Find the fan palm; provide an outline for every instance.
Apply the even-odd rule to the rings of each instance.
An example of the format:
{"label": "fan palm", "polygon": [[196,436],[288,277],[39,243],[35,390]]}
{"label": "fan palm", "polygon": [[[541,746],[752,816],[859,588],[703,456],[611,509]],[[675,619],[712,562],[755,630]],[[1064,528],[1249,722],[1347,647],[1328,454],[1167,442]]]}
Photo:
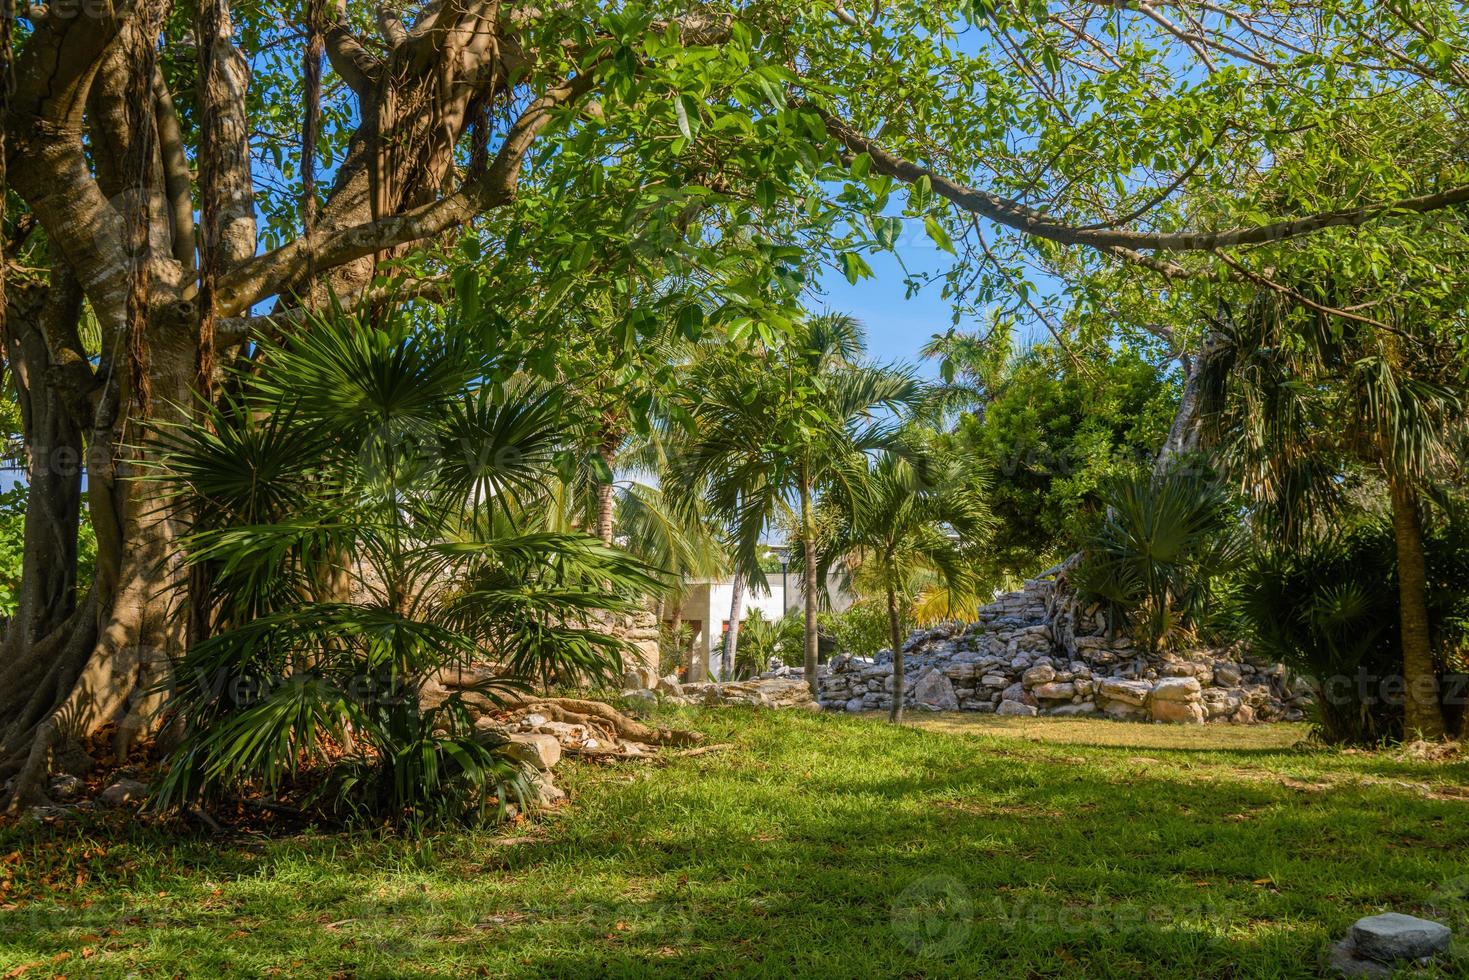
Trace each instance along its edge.
{"label": "fan palm", "polygon": [[842,562],[858,594],[875,593],[884,597],[893,659],[894,681],[890,721],[901,722],[904,709],[901,619],[920,602],[947,618],[973,609],[977,544],[992,522],[984,502],[985,486],[972,469],[911,439],[898,450],[885,451],[876,458],[851,497],[848,487],[836,487],[822,502],[836,517],[818,543],[823,569]]}
{"label": "fan palm", "polygon": [[[692,407],[693,432],[674,469],[674,485],[687,499],[698,496],[710,512],[728,523],[736,569],[755,585],[765,585],[756,556],[762,534],[771,524],[783,519],[796,529],[799,542],[814,542],[816,497],[820,489],[847,486],[854,501],[867,469],[867,454],[894,446],[900,426],[899,414],[915,405],[922,390],[909,371],[859,362],[866,344],[859,322],[848,316],[829,314],[809,318],[775,341],[749,349],[716,351],[693,372],[698,399]],[[804,662],[808,684],[816,691],[818,574],[816,551],[806,548],[802,587],[805,609]]]}
{"label": "fan palm", "polygon": [[1238,567],[1246,555],[1246,543],[1228,493],[1210,473],[1176,466],[1160,474],[1140,472],[1111,478],[1100,491],[1108,511],[1087,545],[1084,559],[1074,576],[1080,592],[1104,602],[1128,620],[1133,635],[1150,651],[1194,632],[1208,623],[1219,580]]}
{"label": "fan palm", "polygon": [[212,590],[200,615],[210,635],[190,648],[177,674],[176,721],[183,734],[160,790],[159,803],[186,802],[253,783],[274,790],[307,758],[331,766],[334,801],[392,819],[414,822],[475,812],[487,797],[513,792],[519,771],[476,736],[463,693],[434,706],[420,697],[433,674],[489,656],[499,662],[502,679],[477,693],[493,698],[547,676],[610,680],[620,672],[623,644],[589,626],[600,610],[626,611],[659,583],[638,560],[587,535],[523,529],[523,514],[541,504],[566,438],[558,394],[527,387],[503,402],[477,380],[488,374],[486,361],[462,342],[394,320],[376,326],[336,310],[284,347],[265,346],[274,369],[267,378],[239,377],[239,398],[208,410],[201,424],[160,434],[168,449],[158,480],[186,528],[187,562],[210,571]]}

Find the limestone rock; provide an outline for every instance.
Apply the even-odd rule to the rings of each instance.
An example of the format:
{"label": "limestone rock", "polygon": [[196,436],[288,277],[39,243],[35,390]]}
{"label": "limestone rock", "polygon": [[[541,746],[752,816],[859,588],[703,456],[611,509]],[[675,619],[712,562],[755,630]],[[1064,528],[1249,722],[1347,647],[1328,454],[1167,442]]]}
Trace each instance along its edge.
{"label": "limestone rock", "polygon": [[682,692],[682,686],[676,674],[671,673],[660,678],[656,685],[656,692],[675,697],[680,696]]}
{"label": "limestone rock", "polygon": [[1243,673],[1240,667],[1235,664],[1221,662],[1216,664],[1213,671],[1215,684],[1230,688],[1239,686],[1243,678]]}
{"label": "limestone rock", "polygon": [[567,795],[565,791],[555,785],[548,773],[537,771],[530,780],[530,785],[533,795],[533,801],[539,809],[545,810],[551,808],[557,803],[565,799]]}
{"label": "limestone rock", "polygon": [[1018,702],[1024,704],[1034,705],[1035,701],[1034,697],[1026,690],[1021,682],[1016,682],[1005,689],[1000,695],[1001,701],[1009,700]]}
{"label": "limestone rock", "polygon": [[1145,703],[1152,688],[1148,683],[1142,681],[1107,678],[1102,680],[1098,686],[1098,696],[1111,701],[1118,701],[1139,707]]}
{"label": "limestone rock", "polygon": [[551,769],[558,763],[561,757],[561,746],[555,735],[531,732],[510,733],[509,740],[504,747],[504,753],[509,757],[543,771]]}
{"label": "limestone rock", "polygon": [[940,710],[951,711],[958,710],[958,701],[952,684],[947,676],[936,668],[932,668],[915,683],[913,691],[913,699],[916,705],[930,705]]}
{"label": "limestone rock", "polygon": [[1170,700],[1155,700],[1150,703],[1149,708],[1152,720],[1156,722],[1173,723],[1204,724],[1206,717],[1203,707],[1199,702]]}
{"label": "limestone rock", "polygon": [[1147,712],[1139,705],[1124,701],[1116,700],[1106,703],[1102,710],[1105,715],[1113,720],[1126,721],[1143,720],[1147,718]]}
{"label": "limestone rock", "polygon": [[1198,680],[1190,675],[1186,677],[1168,677],[1160,680],[1152,689],[1151,696],[1152,701],[1192,702],[1199,700],[1202,688]]}
{"label": "limestone rock", "polygon": [[1038,714],[1038,709],[1034,706],[1013,700],[1003,700],[995,713],[1004,716],[1024,716],[1033,717]]}
{"label": "limestone rock", "polygon": [[1038,685],[1032,688],[1030,693],[1035,697],[1041,700],[1062,701],[1069,701],[1076,693],[1076,687],[1074,683],[1068,682],[1055,681]]}
{"label": "limestone rock", "polygon": [[1056,672],[1050,664],[1040,664],[1025,671],[1020,679],[1027,688],[1048,683],[1054,680],[1056,676]]}
{"label": "limestone rock", "polygon": [[128,778],[123,778],[104,789],[98,798],[98,802],[103,806],[114,807],[138,803],[145,799],[149,789],[147,784],[137,780]]}
{"label": "limestone rock", "polygon": [[1335,943],[1329,948],[1328,963],[1331,975],[1338,975],[1350,978],[1391,978],[1395,972],[1394,968],[1369,959],[1356,957],[1354,946],[1350,939],[1344,939]]}

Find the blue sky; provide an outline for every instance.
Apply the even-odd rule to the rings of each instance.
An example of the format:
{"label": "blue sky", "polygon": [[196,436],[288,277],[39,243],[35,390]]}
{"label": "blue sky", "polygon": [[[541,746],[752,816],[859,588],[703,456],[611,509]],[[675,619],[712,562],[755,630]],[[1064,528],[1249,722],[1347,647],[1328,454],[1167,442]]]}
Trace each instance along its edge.
{"label": "blue sky", "polygon": [[[936,282],[926,287],[910,298],[906,298],[905,274],[897,256],[889,252],[864,255],[876,275],[852,286],[838,270],[828,268],[820,283],[822,292],[815,305],[856,316],[867,327],[870,355],[878,361],[903,361],[917,364],[923,376],[937,377],[937,361],[920,361],[919,351],[935,333],[942,333],[951,327],[951,304],[940,297],[941,284]],[[904,236],[897,248],[910,273],[942,273],[953,263],[953,257],[932,246],[927,240],[913,241],[911,236]],[[970,327],[961,321],[961,330]]]}

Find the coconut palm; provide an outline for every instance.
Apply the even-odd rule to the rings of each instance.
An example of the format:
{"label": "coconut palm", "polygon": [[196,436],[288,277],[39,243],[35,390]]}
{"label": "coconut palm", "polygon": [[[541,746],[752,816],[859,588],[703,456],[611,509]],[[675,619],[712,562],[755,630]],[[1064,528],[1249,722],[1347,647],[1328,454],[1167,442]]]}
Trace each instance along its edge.
{"label": "coconut palm", "polygon": [[[764,586],[756,555],[765,528],[782,519],[795,528],[800,542],[815,540],[817,495],[823,488],[848,487],[847,499],[855,500],[867,470],[867,454],[894,446],[900,427],[899,415],[917,403],[922,390],[908,370],[862,363],[866,337],[856,319],[838,313],[810,317],[782,335],[748,349],[727,348],[707,356],[694,372],[693,433],[674,470],[674,483],[686,496],[698,496],[712,513],[728,522],[736,567],[753,585]],[[808,547],[803,564],[802,588],[805,605],[805,668],[808,684],[816,691],[818,575],[816,551]]]}
{"label": "coconut palm", "polygon": [[823,508],[836,515],[818,544],[823,569],[841,562],[857,594],[880,594],[885,603],[893,660],[893,697],[889,720],[900,723],[904,712],[902,622],[919,605],[946,618],[973,613],[978,544],[992,522],[985,504],[985,484],[958,460],[938,453],[911,436],[899,450],[884,451],[874,461],[851,498],[847,486],[837,486],[823,501]]}
{"label": "coconut palm", "polygon": [[549,677],[611,680],[620,674],[623,643],[595,630],[592,621],[603,610],[628,611],[658,582],[638,560],[587,535],[531,529],[522,518],[540,506],[566,440],[558,392],[527,387],[503,401],[478,380],[489,374],[485,361],[463,342],[411,327],[405,317],[375,325],[339,312],[319,318],[287,346],[261,349],[274,367],[268,379],[240,376],[238,398],[209,409],[200,425],[161,433],[168,450],[159,479],[174,512],[187,526],[187,562],[208,571],[213,591],[199,617],[207,629],[179,666],[173,710],[181,739],[161,788],[160,803],[188,802],[253,784],[272,791],[307,758],[330,769],[325,788],[333,803],[389,820],[416,822],[463,816],[515,791],[519,770],[477,736],[462,692],[435,703],[423,695],[432,675],[488,657],[498,662],[503,677],[477,693],[494,699]]}
{"label": "coconut palm", "polygon": [[[1260,518],[1275,540],[1290,546],[1320,534],[1344,504],[1345,474],[1354,469],[1375,475],[1384,488],[1396,540],[1403,668],[1406,683],[1405,732],[1432,739],[1445,733],[1431,633],[1421,511],[1424,494],[1453,481],[1461,466],[1466,395],[1460,367],[1463,348],[1450,329],[1435,330],[1433,310],[1404,311],[1392,303],[1373,304],[1373,317],[1335,317],[1294,305],[1274,291],[1261,290],[1241,316],[1221,322],[1218,348],[1210,359],[1204,399],[1208,438],[1241,491],[1261,505]],[[1357,306],[1364,298],[1346,287],[1312,285],[1302,288],[1335,308]]]}

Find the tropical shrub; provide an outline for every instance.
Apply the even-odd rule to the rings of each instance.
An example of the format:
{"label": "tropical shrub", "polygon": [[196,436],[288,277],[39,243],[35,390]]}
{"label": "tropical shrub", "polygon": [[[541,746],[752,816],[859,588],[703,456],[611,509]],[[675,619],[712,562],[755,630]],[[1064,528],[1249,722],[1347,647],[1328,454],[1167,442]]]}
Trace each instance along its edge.
{"label": "tropical shrub", "polygon": [[[820,619],[821,632],[832,640],[837,652],[863,658],[869,658],[891,646],[888,614],[882,599],[858,599],[844,611],[823,613]],[[905,636],[913,626],[912,620],[904,619],[901,630]]]}
{"label": "tropical shrub", "polygon": [[[1331,743],[1371,744],[1402,734],[1401,641],[1395,545],[1391,526],[1381,520],[1367,520],[1332,537],[1289,548],[1275,548],[1247,563],[1240,578],[1240,611],[1255,648],[1312,678],[1317,686],[1316,724],[1323,739]],[[1451,675],[1442,686],[1447,716],[1456,721],[1462,713],[1465,641],[1469,636],[1469,599],[1457,585],[1469,578],[1469,522],[1455,518],[1433,528],[1424,542],[1433,590],[1429,594],[1435,656],[1439,673]]]}
{"label": "tropical shrub", "polygon": [[[177,667],[173,719],[179,741],[156,799],[163,806],[241,790],[280,791],[308,765],[326,770],[311,799],[335,812],[412,825],[483,816],[489,799],[503,804],[520,792],[521,770],[475,733],[466,699],[475,695],[495,700],[534,681],[610,682],[621,673],[622,642],[595,630],[593,620],[603,609],[628,613],[655,582],[641,563],[587,535],[525,530],[523,516],[548,484],[565,437],[556,393],[526,389],[502,398],[478,381],[489,374],[485,361],[464,345],[396,319],[376,326],[343,314],[321,318],[287,347],[262,346],[274,368],[268,381],[246,375],[231,379],[242,394],[206,411],[197,426],[160,433],[169,450],[158,478],[183,522],[199,636]],[[493,684],[434,702],[421,696],[435,673],[492,658],[503,672]]]}
{"label": "tropical shrub", "polygon": [[802,654],[804,626],[801,610],[792,609],[779,619],[767,619],[759,609],[750,609],[741,622],[735,664],[734,677],[742,679],[754,677],[769,670],[772,660],[779,655],[784,660],[799,659]]}
{"label": "tropical shrub", "polygon": [[1082,596],[1108,605],[1114,625],[1121,622],[1146,650],[1181,645],[1206,637],[1226,613],[1229,578],[1247,556],[1247,542],[1232,497],[1207,468],[1184,463],[1161,475],[1139,474],[1114,477],[1103,483],[1101,498],[1108,510],[1089,541],[1074,580]]}
{"label": "tropical shrub", "polygon": [[960,448],[981,458],[989,476],[985,502],[997,520],[987,544],[990,587],[1018,587],[1019,580],[1059,561],[1085,544],[1103,515],[1102,490],[1108,480],[1133,471],[1140,460],[1150,459],[1167,434],[1180,389],[1176,375],[1160,369],[1144,352],[1126,348],[1071,355],[1052,344],[1037,344],[985,371],[986,381],[974,390],[970,410],[960,419],[953,437]]}
{"label": "tropical shrub", "polygon": [[659,648],[659,666],[660,676],[665,676],[671,673],[679,674],[686,677],[691,658],[691,651],[695,633],[691,627],[681,624],[676,628],[667,624],[661,624],[659,630],[658,642]]}

